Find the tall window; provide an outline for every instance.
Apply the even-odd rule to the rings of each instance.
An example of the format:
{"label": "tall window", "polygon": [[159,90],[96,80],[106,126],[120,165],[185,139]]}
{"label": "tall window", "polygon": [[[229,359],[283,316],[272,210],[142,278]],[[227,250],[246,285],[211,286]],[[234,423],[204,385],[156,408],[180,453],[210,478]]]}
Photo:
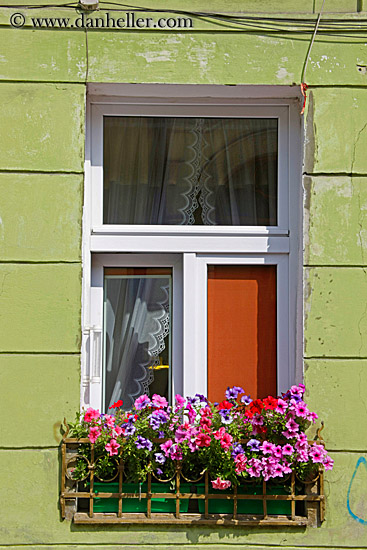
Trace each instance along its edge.
{"label": "tall window", "polygon": [[241,385],[255,398],[285,389],[295,378],[297,359],[296,351],[298,256],[298,226],[297,211],[299,199],[297,165],[291,151],[299,157],[297,132],[291,128],[296,115],[290,101],[258,101],[255,106],[240,99],[162,98],[140,100],[92,97],[90,109],[85,218],[84,289],[83,403],[106,409],[121,398],[127,410],[142,393],[160,393],[171,399],[175,393],[204,393],[214,400],[220,400],[227,385]]}

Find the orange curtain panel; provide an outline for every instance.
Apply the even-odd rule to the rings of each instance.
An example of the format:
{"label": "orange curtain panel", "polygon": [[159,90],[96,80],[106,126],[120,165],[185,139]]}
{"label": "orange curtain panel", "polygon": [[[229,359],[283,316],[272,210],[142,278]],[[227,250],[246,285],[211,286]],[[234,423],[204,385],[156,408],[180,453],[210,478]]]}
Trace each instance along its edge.
{"label": "orange curtain panel", "polygon": [[208,398],[213,401],[222,401],[227,386],[242,386],[247,394],[254,399],[276,394],[276,371],[277,365],[276,336],[276,266],[216,266],[208,266]]}

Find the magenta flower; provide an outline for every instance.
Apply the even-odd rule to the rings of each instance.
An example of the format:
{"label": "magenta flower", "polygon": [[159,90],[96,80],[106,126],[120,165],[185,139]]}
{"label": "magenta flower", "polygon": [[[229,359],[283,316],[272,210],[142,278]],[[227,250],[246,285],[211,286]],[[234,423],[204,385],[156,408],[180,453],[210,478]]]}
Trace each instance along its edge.
{"label": "magenta flower", "polygon": [[299,451],[297,457],[297,461],[300,462],[308,462],[309,457],[307,452],[305,451]]}
{"label": "magenta flower", "polygon": [[273,456],[279,459],[280,457],[281,459],[283,455],[282,448],[280,445],[276,445],[278,446],[275,446],[272,452]]}
{"label": "magenta flower", "polygon": [[110,453],[108,454],[111,456],[116,455],[118,454],[118,450],[120,446],[115,439],[112,438],[109,443],[105,445],[105,450]]}
{"label": "magenta flower", "polygon": [[183,426],[180,426],[176,429],[175,434],[175,439],[176,443],[178,443],[187,439],[188,435],[187,429]]}
{"label": "magenta flower", "polygon": [[179,410],[180,409],[184,407],[186,403],[186,399],[180,395],[178,394],[176,394],[175,397],[176,406]]}
{"label": "magenta flower", "polygon": [[309,412],[307,415],[307,420],[308,420],[314,423],[316,420],[317,418],[318,420],[318,416],[317,414],[313,412]]}
{"label": "magenta flower", "polygon": [[306,405],[303,401],[298,402],[295,407],[296,415],[296,416],[304,418],[306,418],[310,411],[308,409]]}
{"label": "magenta flower", "polygon": [[248,462],[249,466],[250,466],[247,470],[247,471],[251,477],[260,477],[261,473],[262,467],[261,461],[258,459],[250,459]]}
{"label": "magenta flower", "polygon": [[219,477],[215,480],[211,481],[212,485],[213,488],[223,490],[228,488],[231,486],[231,482],[228,480],[221,480]]}
{"label": "magenta flower", "polygon": [[172,460],[182,460],[183,456],[181,448],[176,444],[175,444],[171,446],[170,451],[170,456]]}
{"label": "magenta flower", "polygon": [[332,459],[327,455],[323,460],[323,464],[325,468],[325,470],[331,470],[333,468],[334,460]]}
{"label": "magenta flower", "polygon": [[311,458],[314,463],[322,463],[326,455],[326,452],[323,446],[315,444],[310,447],[309,454]]}
{"label": "magenta flower", "polygon": [[291,419],[286,422],[286,427],[287,427],[289,431],[298,432],[299,430],[299,424],[292,419]]}
{"label": "magenta flower", "polygon": [[275,477],[283,477],[284,473],[284,467],[279,463],[275,465],[274,466],[272,473],[272,476]]}
{"label": "magenta flower", "polygon": [[101,431],[99,427],[91,427],[89,432],[89,436],[88,436],[91,443],[95,443],[101,433]]}
{"label": "magenta flower", "polygon": [[278,404],[276,408],[275,407],[275,412],[282,413],[280,414],[284,414],[287,409],[288,405],[286,401],[282,399],[279,398],[278,400]]}
{"label": "magenta flower", "polygon": [[173,444],[173,441],[170,439],[165,442],[166,443],[160,444],[161,451],[162,450],[167,458],[169,455],[169,451]]}
{"label": "magenta flower", "polygon": [[168,404],[167,400],[163,397],[157,394],[154,394],[152,397],[152,402],[154,406],[159,407],[167,407],[168,405]]}
{"label": "magenta flower", "polygon": [[275,445],[267,441],[264,441],[260,448],[263,452],[265,454],[272,454],[275,447]]}
{"label": "magenta flower", "polygon": [[287,444],[285,445],[284,446],[282,452],[283,455],[292,455],[294,453],[294,449],[292,445],[288,444]]}
{"label": "magenta flower", "polygon": [[137,410],[141,410],[147,407],[150,403],[151,402],[148,396],[144,394],[143,394],[135,400],[134,405],[134,406]]}

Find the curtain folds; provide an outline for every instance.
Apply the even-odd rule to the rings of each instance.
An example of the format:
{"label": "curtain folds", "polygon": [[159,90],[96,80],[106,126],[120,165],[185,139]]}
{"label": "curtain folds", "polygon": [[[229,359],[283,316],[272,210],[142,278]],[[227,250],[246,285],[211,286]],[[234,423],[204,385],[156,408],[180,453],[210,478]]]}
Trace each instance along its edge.
{"label": "curtain folds", "polygon": [[165,348],[165,339],[169,333],[170,328],[169,305],[169,282],[167,278],[105,278],[105,395],[106,411],[116,400],[123,399],[123,409],[129,410],[137,397],[145,393],[149,394],[149,386],[152,382],[154,377],[154,366],[159,364],[159,356]]}
{"label": "curtain folds", "polygon": [[138,117],[104,117],[104,223],[113,224],[232,225],[277,225],[277,178],[278,136],[276,119],[237,119]]}

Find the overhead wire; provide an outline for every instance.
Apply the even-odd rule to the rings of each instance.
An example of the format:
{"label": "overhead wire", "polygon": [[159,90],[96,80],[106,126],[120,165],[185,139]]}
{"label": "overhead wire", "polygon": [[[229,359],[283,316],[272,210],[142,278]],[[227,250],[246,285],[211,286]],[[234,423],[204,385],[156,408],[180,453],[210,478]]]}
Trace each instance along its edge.
{"label": "overhead wire", "polygon": [[[197,11],[170,8],[151,8],[122,3],[118,2],[100,1],[101,9],[110,12],[121,11],[121,8],[126,9],[132,12],[159,13],[167,13],[215,21],[234,25],[240,27],[267,32],[273,32],[297,34],[312,33],[314,29],[315,22],[315,18],[307,17],[291,17],[267,16],[232,14],[228,14],[215,12]],[[362,20],[350,18],[341,20],[330,17],[322,22],[318,21],[318,30],[319,34],[330,35],[339,32],[361,33],[367,31],[367,19]],[[0,8],[35,9],[43,9],[58,8],[75,9],[81,6],[76,2],[67,2],[69,3],[51,4],[42,4],[38,5],[32,4],[1,4]],[[346,38],[350,35],[344,35]]]}

